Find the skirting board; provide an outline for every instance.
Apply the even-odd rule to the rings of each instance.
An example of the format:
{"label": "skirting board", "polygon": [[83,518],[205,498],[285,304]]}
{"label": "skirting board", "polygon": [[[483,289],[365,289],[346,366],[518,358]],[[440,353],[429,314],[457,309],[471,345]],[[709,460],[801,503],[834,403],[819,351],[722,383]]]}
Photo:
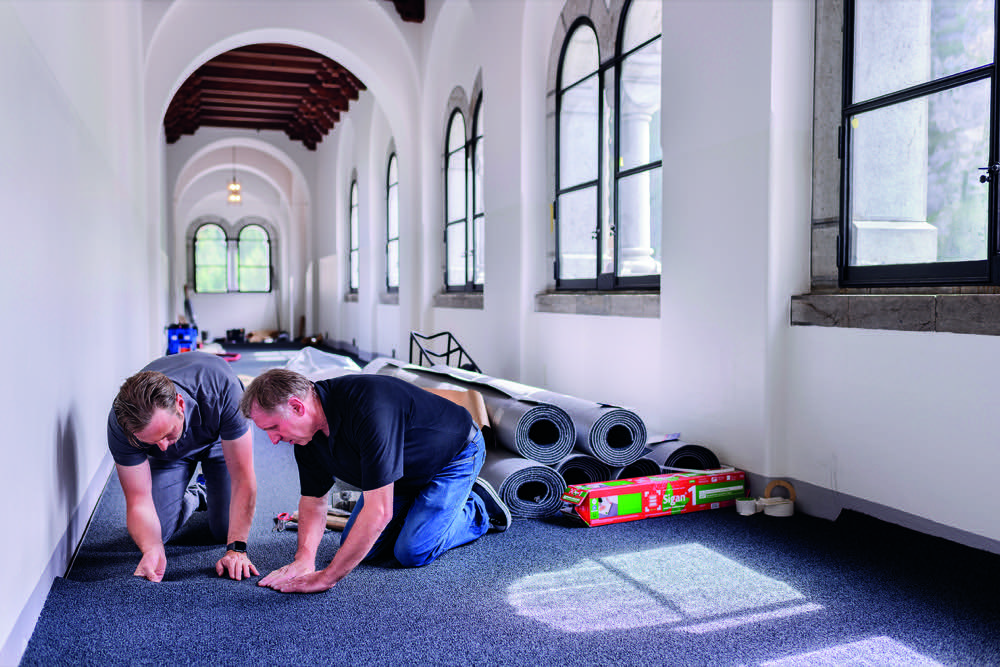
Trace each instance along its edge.
{"label": "skirting board", "polygon": [[748,487],[751,497],[760,497],[768,484],[775,479],[784,479],[792,483],[796,492],[795,511],[812,516],[835,521],[842,510],[852,510],[894,524],[936,537],[940,537],[970,547],[994,553],[1000,554],[1000,540],[995,540],[905,512],[898,509],[790,478],[774,478],[747,472]]}
{"label": "skirting board", "polygon": [[19,665],[55,578],[65,576],[79,545],[82,541],[87,528],[111,474],[113,463],[110,453],[106,453],[103,459],[72,516],[65,532],[55,548],[33,591],[26,602],[9,634],[0,649],[0,665]]}

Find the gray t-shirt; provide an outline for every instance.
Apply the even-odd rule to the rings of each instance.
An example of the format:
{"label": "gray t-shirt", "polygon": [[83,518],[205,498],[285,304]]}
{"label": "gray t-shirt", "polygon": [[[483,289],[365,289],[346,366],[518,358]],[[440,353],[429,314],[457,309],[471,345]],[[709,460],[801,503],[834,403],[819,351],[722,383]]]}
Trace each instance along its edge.
{"label": "gray t-shirt", "polygon": [[159,371],[171,379],[184,401],[184,430],[179,440],[164,452],[154,445],[140,449],[131,444],[111,409],[108,421],[108,445],[113,458],[118,465],[129,466],[141,464],[149,457],[164,460],[175,460],[190,456],[210,447],[221,440],[233,440],[245,434],[249,427],[249,421],[238,411],[243,389],[241,383],[227,362],[216,355],[193,351],[158,358],[141,370]]}

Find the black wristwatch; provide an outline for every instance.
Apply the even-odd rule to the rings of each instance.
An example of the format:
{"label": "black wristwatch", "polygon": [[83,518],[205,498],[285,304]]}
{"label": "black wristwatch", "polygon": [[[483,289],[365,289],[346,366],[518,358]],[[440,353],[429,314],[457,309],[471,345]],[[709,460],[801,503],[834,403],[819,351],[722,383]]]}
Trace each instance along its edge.
{"label": "black wristwatch", "polygon": [[240,541],[235,541],[226,545],[226,551],[232,551],[242,553],[246,553],[247,549],[247,545],[246,542]]}

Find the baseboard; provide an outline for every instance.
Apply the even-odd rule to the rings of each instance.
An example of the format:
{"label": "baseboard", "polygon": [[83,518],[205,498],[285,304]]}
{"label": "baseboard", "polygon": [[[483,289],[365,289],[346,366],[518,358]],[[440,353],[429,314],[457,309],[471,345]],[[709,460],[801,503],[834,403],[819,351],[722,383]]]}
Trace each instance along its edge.
{"label": "baseboard", "polygon": [[[816,517],[835,521],[843,510],[852,510],[897,525],[923,533],[989,552],[1000,554],[1000,540],[996,540],[940,523],[884,505],[791,478],[784,478],[792,484],[796,492],[795,511]],[[767,485],[776,478],[747,473],[751,497],[761,497]]]}
{"label": "baseboard", "polygon": [[65,532],[53,551],[51,557],[4,643],[0,653],[0,665],[19,665],[55,578],[64,576],[82,540],[112,471],[113,463],[110,453],[106,453],[71,518]]}

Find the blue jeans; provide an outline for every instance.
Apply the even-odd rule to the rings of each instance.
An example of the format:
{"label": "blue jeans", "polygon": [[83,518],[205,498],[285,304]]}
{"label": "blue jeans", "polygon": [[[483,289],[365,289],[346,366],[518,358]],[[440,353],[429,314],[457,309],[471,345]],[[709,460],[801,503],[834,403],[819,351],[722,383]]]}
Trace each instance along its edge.
{"label": "blue jeans", "polygon": [[192,515],[199,505],[200,496],[190,483],[200,461],[205,480],[210,530],[215,540],[224,544],[228,536],[229,513],[231,490],[230,478],[223,454],[221,442],[217,442],[211,447],[186,458],[170,461],[148,458],[151,470],[153,502],[161,524],[162,540],[165,544]]}
{"label": "blue jeans", "polygon": [[[404,566],[415,567],[430,563],[447,550],[471,542],[488,532],[490,525],[488,513],[482,500],[472,493],[472,486],[483,464],[485,456],[485,444],[479,429],[463,450],[415,496],[400,495],[394,488],[393,517],[365,559],[370,560],[384,555],[391,543],[393,556]],[[363,495],[358,501],[343,531],[341,543],[345,540],[363,506]]]}

